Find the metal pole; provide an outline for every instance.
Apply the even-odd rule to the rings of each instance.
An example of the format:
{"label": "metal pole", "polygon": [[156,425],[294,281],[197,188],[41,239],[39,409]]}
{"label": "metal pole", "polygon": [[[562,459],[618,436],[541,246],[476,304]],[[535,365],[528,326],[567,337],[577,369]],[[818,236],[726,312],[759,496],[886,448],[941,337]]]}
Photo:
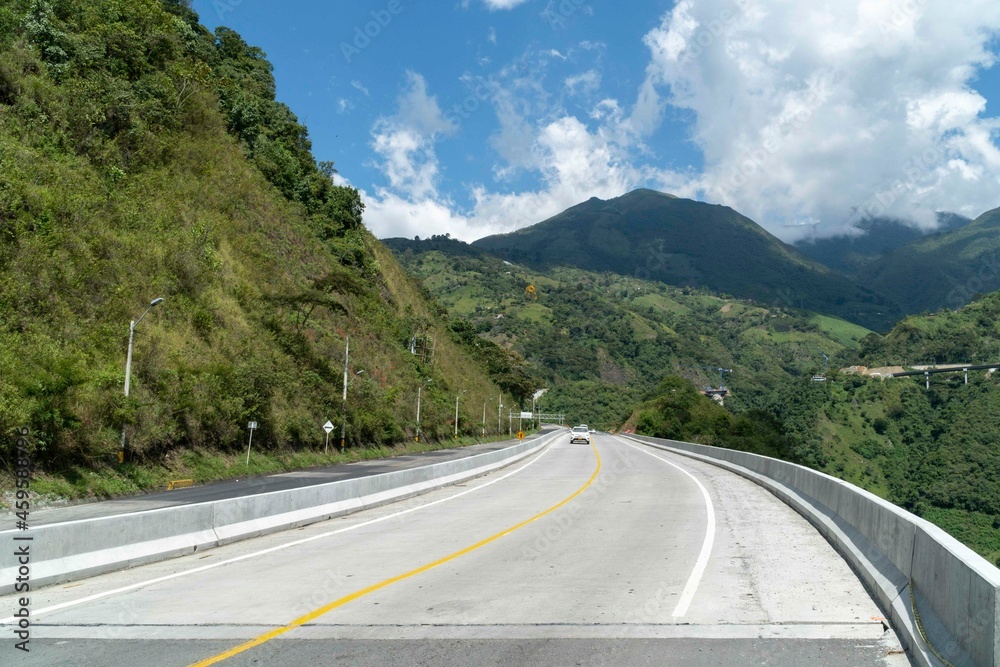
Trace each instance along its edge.
{"label": "metal pole", "polygon": [[503,408],[502,401],[502,391],[498,397],[498,427],[497,431],[498,435],[502,433],[501,412],[502,406]]}
{"label": "metal pole", "polygon": [[249,464],[250,450],[252,443],[252,437],[254,429],[250,429],[250,434],[248,444],[248,449],[246,461],[246,466],[250,465]]}
{"label": "metal pole", "polygon": [[325,454],[328,454],[329,436],[329,432],[326,432],[325,449]]}
{"label": "metal pole", "polygon": [[416,421],[417,423],[416,431],[415,442],[419,442],[420,436],[420,410],[421,404],[420,402],[423,385],[418,386],[417,409]]}
{"label": "metal pole", "polygon": [[486,410],[486,406],[487,402],[488,401],[484,400],[483,408],[482,429],[482,437],[485,437],[485,426]]}
{"label": "metal pole", "polygon": [[[133,346],[133,340],[136,321],[131,319],[129,329],[129,337],[127,355],[127,359],[125,375],[124,396],[128,399],[130,388],[130,377]],[[126,445],[126,424],[123,419],[120,442],[119,463],[124,462],[124,453]]]}
{"label": "metal pole", "polygon": [[456,396],[455,418],[454,433],[454,437],[457,438],[458,436],[459,414],[458,410],[459,408],[459,398],[468,390],[464,390]]}
{"label": "metal pole", "polygon": [[[124,390],[124,397],[129,397],[130,385],[131,363],[132,359],[134,332],[137,325],[153,307],[164,301],[163,297],[159,297],[152,300],[138,320],[131,320],[129,328],[129,338],[127,356]],[[119,456],[119,463],[123,463],[126,444],[126,424],[123,420]]]}
{"label": "metal pole", "polygon": [[349,352],[349,336],[347,336],[345,346],[345,362],[343,380],[342,415],[342,424],[340,442],[340,449],[343,454],[345,446],[346,429],[347,409],[346,404],[347,398],[348,376]]}

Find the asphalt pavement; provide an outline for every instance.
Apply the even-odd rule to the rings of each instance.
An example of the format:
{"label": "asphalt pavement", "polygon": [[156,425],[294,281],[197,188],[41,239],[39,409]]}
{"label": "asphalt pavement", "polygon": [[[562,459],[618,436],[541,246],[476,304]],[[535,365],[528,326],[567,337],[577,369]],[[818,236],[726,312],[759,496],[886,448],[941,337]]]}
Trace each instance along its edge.
{"label": "asphalt pavement", "polygon": [[[766,491],[747,480],[711,465],[599,434],[592,445],[569,444],[568,435],[521,462],[467,482],[347,516],[174,559],[32,592],[31,654],[16,653],[12,640],[0,649],[4,665],[343,665],[641,665],[900,666],[909,664],[893,632],[884,628],[882,613],[842,558],[803,518]],[[0,597],[0,613],[14,607],[13,596]]]}

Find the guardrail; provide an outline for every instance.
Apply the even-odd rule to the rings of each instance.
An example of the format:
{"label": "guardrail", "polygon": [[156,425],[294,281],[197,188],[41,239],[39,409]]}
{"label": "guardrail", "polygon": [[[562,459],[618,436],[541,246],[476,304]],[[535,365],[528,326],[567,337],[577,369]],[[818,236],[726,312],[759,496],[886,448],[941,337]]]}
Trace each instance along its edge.
{"label": "guardrail", "polygon": [[[563,433],[557,431],[498,450],[410,469],[286,490],[202,503],[45,525],[31,529],[31,589],[194,552],[269,533],[301,526],[408,497],[481,475],[529,456]],[[0,568],[0,594],[12,593],[19,571],[15,559],[3,559],[12,566]],[[0,548],[5,553],[15,553],[15,537],[26,537],[24,532],[9,530],[0,532]]]}
{"label": "guardrail", "polygon": [[899,638],[915,663],[922,666],[994,667],[1000,663],[1000,570],[938,527],[854,485],[803,466],[750,453],[642,436],[625,436],[640,442],[724,467],[762,485],[806,517],[846,559],[889,616]]}

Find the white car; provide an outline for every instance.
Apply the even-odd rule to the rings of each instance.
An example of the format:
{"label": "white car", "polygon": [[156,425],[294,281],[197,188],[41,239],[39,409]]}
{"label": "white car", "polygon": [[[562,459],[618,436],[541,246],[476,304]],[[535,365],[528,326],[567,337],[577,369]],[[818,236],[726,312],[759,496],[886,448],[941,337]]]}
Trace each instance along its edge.
{"label": "white car", "polygon": [[571,436],[570,443],[582,442],[585,444],[590,444],[591,440],[590,431],[586,425],[580,425],[573,428],[571,432]]}

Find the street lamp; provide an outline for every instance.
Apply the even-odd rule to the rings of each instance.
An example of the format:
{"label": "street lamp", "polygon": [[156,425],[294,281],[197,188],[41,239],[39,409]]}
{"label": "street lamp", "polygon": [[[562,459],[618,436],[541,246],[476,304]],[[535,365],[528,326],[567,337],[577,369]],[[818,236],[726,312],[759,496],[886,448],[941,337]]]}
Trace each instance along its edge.
{"label": "street lamp", "polygon": [[463,395],[469,390],[464,390],[456,396],[455,418],[454,433],[454,438],[458,438],[459,412],[459,398]]}
{"label": "street lamp", "polygon": [[427,379],[425,382],[418,386],[417,409],[417,413],[416,418],[417,424],[415,442],[419,442],[421,427],[420,413],[421,403],[421,394],[423,387],[432,382],[432,379]]}
{"label": "street lamp", "polygon": [[484,400],[483,408],[482,427],[482,437],[485,438],[485,430],[486,408],[487,402],[492,401],[492,397],[487,400]]}
{"label": "street lamp", "polygon": [[[341,443],[340,448],[342,453],[344,452],[345,444],[347,413],[347,390],[349,382],[349,376],[346,364],[346,352],[345,355],[345,369],[343,395],[342,418]],[[365,373],[365,370],[355,371],[354,375],[359,376]]]}
{"label": "street lamp", "polygon": [[[131,363],[132,359],[134,331],[136,327],[150,310],[150,309],[163,302],[165,298],[159,297],[152,300],[147,308],[139,318],[130,322],[129,335],[125,376],[124,395],[127,399],[129,395],[130,389]],[[124,462],[124,453],[126,445],[126,425],[123,420],[119,456],[119,463]]]}

